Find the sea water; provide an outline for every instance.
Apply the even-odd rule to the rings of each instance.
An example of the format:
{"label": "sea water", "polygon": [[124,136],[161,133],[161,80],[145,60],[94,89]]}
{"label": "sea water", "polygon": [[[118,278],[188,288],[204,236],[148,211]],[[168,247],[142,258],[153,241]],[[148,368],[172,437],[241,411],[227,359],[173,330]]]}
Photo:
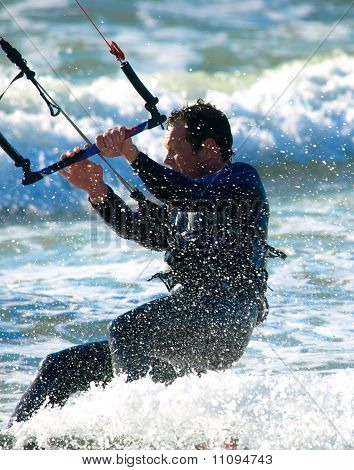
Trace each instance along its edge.
{"label": "sea water", "polygon": [[[255,330],[245,354],[230,370],[180,378],[168,387],[146,379],[126,385],[123,377],[117,378],[105,389],[93,386],[84,394],[73,396],[64,408],[42,409],[29,422],[15,424],[10,433],[4,430],[18,399],[32,380],[42,359],[48,354],[73,345],[104,339],[111,319],[163,293],[164,285],[146,279],[160,268],[162,256],[115,237],[92,212],[85,196],[57,174],[30,187],[21,187],[21,172],[3,152],[0,157],[0,402],[0,446],[19,448],[116,448],[189,449],[207,441],[210,447],[222,446],[226,438],[236,437],[240,449],[352,449],[353,344],[352,253],[353,202],[351,182],[354,141],[354,9],[340,21],[350,2],[342,1],[253,0],[249,2],[182,0],[178,4],[161,1],[92,1],[84,3],[108,39],[117,41],[150,90],[160,99],[159,108],[164,114],[199,97],[212,102],[230,117],[237,159],[254,164],[262,176],[271,205],[270,243],[288,253],[288,260],[269,263],[269,318]],[[37,74],[37,78],[93,140],[96,134],[120,122],[130,126],[147,118],[142,101],[124,77],[103,42],[71,0],[57,0],[54,7],[44,0],[4,1],[0,7],[1,35],[17,47]],[[12,86],[0,103],[0,130],[22,154],[32,159],[33,170],[57,160],[62,152],[83,142],[62,117],[52,118],[31,82],[21,79]],[[137,145],[160,163],[164,155],[162,129],[155,129],[135,137]],[[4,90],[17,71],[4,55],[0,55],[0,90]],[[112,164],[134,185],[141,185],[125,162],[117,158]],[[104,178],[125,199],[127,191],[107,171]]]}

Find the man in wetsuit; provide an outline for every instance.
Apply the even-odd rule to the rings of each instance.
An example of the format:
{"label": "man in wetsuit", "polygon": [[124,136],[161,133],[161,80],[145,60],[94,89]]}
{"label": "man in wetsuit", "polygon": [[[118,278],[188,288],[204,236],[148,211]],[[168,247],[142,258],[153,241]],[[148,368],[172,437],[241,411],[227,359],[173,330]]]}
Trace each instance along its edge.
{"label": "man in wetsuit", "polygon": [[[269,209],[264,189],[257,171],[247,163],[229,163],[232,156],[232,135],[228,120],[224,114],[211,105],[199,100],[196,104],[173,112],[168,121],[165,144],[167,152],[164,162],[169,168],[155,162],[137,148],[130,139],[124,140],[125,127],[116,127],[97,137],[97,144],[103,156],[110,157],[124,156],[151,192],[163,205],[141,201],[140,211],[135,212],[126,205],[103,180],[102,166],[86,160],[73,165],[61,173],[75,186],[87,192],[90,202],[101,218],[121,237],[132,240],[152,250],[165,251],[165,271],[156,275],[166,283],[169,294],[138,307],[120,316],[110,324],[108,341],[77,346],[48,356],[44,361],[36,378],[16,408],[12,421],[27,420],[46,401],[50,404],[63,404],[71,393],[88,389],[91,382],[108,383],[115,374],[126,374],[127,381],[137,380],[149,374],[154,381],[170,383],[179,377],[192,372],[200,374],[210,370],[221,370],[229,367],[242,356],[254,327],[267,316],[267,304],[265,296],[267,276],[265,262],[270,248],[266,243]],[[66,158],[81,150],[77,148],[61,157]]]}

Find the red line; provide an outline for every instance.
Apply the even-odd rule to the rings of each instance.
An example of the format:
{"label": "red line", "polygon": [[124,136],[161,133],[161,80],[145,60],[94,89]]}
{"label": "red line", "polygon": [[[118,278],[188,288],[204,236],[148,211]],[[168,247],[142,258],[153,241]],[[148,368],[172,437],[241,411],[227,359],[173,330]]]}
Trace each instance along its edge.
{"label": "red line", "polygon": [[77,0],[75,0],[79,7],[89,20],[100,35],[106,43],[111,50],[111,46],[110,44],[106,39],[102,33],[96,25],[85,9],[83,7],[79,1]]}

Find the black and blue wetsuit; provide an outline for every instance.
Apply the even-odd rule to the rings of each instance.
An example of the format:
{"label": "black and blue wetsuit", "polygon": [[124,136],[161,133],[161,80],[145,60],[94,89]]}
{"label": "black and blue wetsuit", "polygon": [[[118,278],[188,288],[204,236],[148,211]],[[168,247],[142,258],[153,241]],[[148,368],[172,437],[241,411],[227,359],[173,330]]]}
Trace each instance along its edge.
{"label": "black and blue wetsuit", "polygon": [[46,401],[53,404],[63,404],[70,394],[87,389],[92,381],[106,383],[112,379],[113,371],[126,374],[128,382],[150,374],[153,380],[170,383],[176,378],[190,372],[200,374],[209,370],[220,370],[229,367],[243,354],[255,325],[263,320],[268,312],[265,294],[267,277],[265,263],[270,247],[266,244],[269,210],[265,191],[258,173],[252,166],[242,163],[229,164],[220,172],[203,178],[193,179],[158,164],[141,152],[132,167],[152,193],[163,205],[140,201],[140,211],[132,211],[110,188],[105,203],[93,207],[107,224],[121,237],[132,240],[152,250],[165,251],[165,271],[157,274],[166,284],[170,293],[122,315],[110,324],[108,341],[78,346],[47,356],[35,380],[18,405],[12,419],[18,421],[27,419]]}

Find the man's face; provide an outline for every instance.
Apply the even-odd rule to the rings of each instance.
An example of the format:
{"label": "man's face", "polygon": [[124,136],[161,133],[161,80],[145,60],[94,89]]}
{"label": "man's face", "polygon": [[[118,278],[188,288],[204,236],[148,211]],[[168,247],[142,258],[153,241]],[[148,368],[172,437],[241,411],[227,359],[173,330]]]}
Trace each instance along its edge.
{"label": "man's face", "polygon": [[193,178],[197,178],[203,175],[203,147],[198,151],[193,150],[191,143],[187,141],[186,133],[187,134],[186,124],[182,122],[166,130],[165,141],[165,145],[167,152],[164,163],[173,169],[185,175]]}

